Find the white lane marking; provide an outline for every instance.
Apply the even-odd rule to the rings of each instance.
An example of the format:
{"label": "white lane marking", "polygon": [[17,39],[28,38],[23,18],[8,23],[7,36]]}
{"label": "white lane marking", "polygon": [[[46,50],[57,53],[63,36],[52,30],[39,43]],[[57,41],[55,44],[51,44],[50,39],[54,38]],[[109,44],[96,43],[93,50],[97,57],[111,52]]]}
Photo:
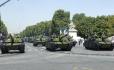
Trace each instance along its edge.
{"label": "white lane marking", "polygon": [[93,70],[93,69],[86,67],[82,67],[83,70]]}
{"label": "white lane marking", "polygon": [[73,65],[73,70],[78,70],[78,66],[77,65]]}

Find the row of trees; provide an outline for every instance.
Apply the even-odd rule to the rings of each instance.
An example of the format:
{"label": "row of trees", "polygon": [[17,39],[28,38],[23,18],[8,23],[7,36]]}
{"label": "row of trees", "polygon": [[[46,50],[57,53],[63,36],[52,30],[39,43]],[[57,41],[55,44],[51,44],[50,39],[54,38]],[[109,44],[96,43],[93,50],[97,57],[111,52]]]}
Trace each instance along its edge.
{"label": "row of trees", "polygon": [[[0,34],[2,34],[2,38],[5,38],[8,34],[7,28],[1,19],[1,14],[0,17]],[[0,8],[6,4],[12,0],[8,0],[4,1],[4,2],[0,4]]]}
{"label": "row of trees", "polygon": [[[100,37],[105,38],[113,35],[114,31],[114,15],[105,16],[101,16],[93,17],[87,16],[83,13],[79,13],[81,14],[75,14],[72,19],[73,23],[75,24],[76,28],[78,31],[78,35],[85,38],[92,37],[98,37],[98,38]],[[55,33],[53,34],[59,34],[60,29],[61,30],[68,29],[68,25],[70,22],[70,12],[68,12],[60,9],[56,11],[55,10],[54,16],[53,14],[52,20],[38,23],[35,25],[26,27],[26,29],[20,33],[22,35],[20,36],[27,37],[36,36],[44,34],[47,35]]]}
{"label": "row of trees", "polygon": [[78,29],[78,34],[83,37],[86,38],[91,37],[95,37],[105,39],[106,37],[110,37],[110,36],[114,35],[114,15],[104,16],[91,17],[89,16],[90,17],[86,16],[84,15],[86,14],[82,13],[80,14],[76,14],[74,15],[72,21],[75,23],[76,27],[77,31]]}
{"label": "row of trees", "polygon": [[49,36],[51,34],[59,34],[60,30],[60,29],[64,29],[68,28],[68,24],[70,23],[70,13],[66,11],[60,9],[60,10],[55,11],[54,15],[53,16],[52,20],[48,21],[46,21],[38,23],[35,25],[30,26],[26,27],[26,29],[20,33],[22,37],[32,37],[40,35],[48,35]]}
{"label": "row of trees", "polygon": [[20,35],[23,37],[32,37],[40,35],[45,35],[43,34],[48,35],[49,31],[48,33],[50,27],[51,21],[47,21],[38,23],[35,25],[34,25],[26,27],[26,29],[21,32]]}
{"label": "row of trees", "polygon": [[3,35],[3,36],[7,36],[8,32],[7,33],[7,29],[4,23],[2,23],[4,22],[0,20],[0,33],[4,34]]}
{"label": "row of trees", "polygon": [[51,23],[52,27],[51,25],[52,33],[50,34],[54,34],[53,33],[57,35],[58,34],[60,33],[60,29],[63,33],[63,29],[64,30],[68,28],[68,24],[70,23],[70,12],[65,11],[60,9],[60,10],[55,11],[55,12],[52,19],[52,25]]}

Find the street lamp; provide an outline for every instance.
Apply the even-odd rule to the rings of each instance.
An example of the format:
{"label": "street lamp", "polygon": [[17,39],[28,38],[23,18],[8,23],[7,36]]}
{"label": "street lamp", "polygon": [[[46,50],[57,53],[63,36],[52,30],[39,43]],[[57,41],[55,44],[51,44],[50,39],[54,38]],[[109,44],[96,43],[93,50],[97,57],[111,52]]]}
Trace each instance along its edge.
{"label": "street lamp", "polygon": [[[12,0],[8,0],[6,1],[1,4],[0,3],[0,8],[10,1]],[[1,21],[1,11],[0,13],[0,23]]]}
{"label": "street lamp", "polygon": [[[2,4],[0,4],[0,8],[5,5],[6,3],[8,3],[10,0],[8,0],[2,3]],[[2,32],[0,31],[0,37],[3,37]],[[1,12],[0,12],[0,24],[2,21],[1,21]],[[0,30],[2,30],[0,29]]]}
{"label": "street lamp", "polygon": [[[0,3],[0,8],[10,1],[12,0],[8,0],[6,1],[1,4]],[[0,13],[0,23],[1,21],[1,11]]]}
{"label": "street lamp", "polygon": [[12,0],[8,0],[6,1],[1,4],[0,5],[1,8],[3,6],[10,1]]}

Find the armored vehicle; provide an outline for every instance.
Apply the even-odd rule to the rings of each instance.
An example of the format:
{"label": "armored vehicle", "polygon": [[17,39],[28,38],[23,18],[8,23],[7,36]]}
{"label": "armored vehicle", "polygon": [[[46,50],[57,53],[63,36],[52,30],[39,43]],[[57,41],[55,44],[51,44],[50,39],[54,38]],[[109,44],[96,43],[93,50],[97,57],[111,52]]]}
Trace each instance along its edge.
{"label": "armored vehicle", "polygon": [[39,37],[35,40],[33,42],[33,46],[41,45],[44,46],[46,45],[47,37],[46,36],[43,36]]}
{"label": "armored vehicle", "polygon": [[85,40],[84,45],[86,49],[95,50],[113,50],[114,46],[114,43],[113,43],[107,39],[103,40],[100,38],[95,38],[97,39],[93,38],[87,38],[89,39]]}
{"label": "armored vehicle", "polygon": [[32,37],[28,37],[26,42],[31,43],[35,42],[34,41],[34,38]]}
{"label": "armored vehicle", "polygon": [[24,53],[25,51],[25,45],[23,41],[22,42],[21,38],[17,37],[14,37],[10,35],[9,37],[2,42],[1,49],[1,53],[3,54],[7,53],[11,50],[19,50],[20,53]]}
{"label": "armored vehicle", "polygon": [[59,49],[60,50],[67,51],[71,51],[72,47],[75,46],[76,42],[77,41],[73,41],[71,37],[67,35],[58,35],[60,36],[55,36],[50,38],[47,42],[46,45],[46,49],[48,50],[55,51]]}

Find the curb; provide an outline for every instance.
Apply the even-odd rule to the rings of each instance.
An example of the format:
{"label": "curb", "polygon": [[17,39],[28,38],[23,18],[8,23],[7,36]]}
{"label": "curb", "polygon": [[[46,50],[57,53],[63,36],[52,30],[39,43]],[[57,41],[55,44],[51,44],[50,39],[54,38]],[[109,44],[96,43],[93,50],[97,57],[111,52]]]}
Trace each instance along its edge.
{"label": "curb", "polygon": [[101,56],[114,56],[114,54],[94,54],[82,53],[71,53],[73,54],[84,55],[90,55]]}

